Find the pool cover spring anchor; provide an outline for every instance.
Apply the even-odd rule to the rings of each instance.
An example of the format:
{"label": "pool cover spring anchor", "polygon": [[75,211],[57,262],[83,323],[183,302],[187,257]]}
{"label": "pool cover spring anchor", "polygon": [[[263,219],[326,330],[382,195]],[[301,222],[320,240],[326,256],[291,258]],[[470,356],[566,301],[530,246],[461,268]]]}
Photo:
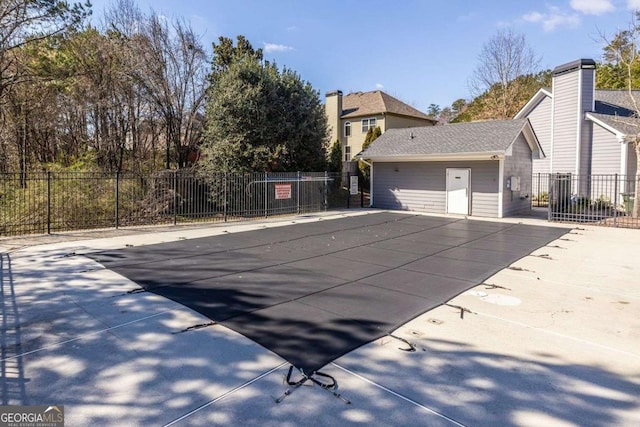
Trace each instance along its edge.
{"label": "pool cover spring anchor", "polygon": [[[350,400],[335,391],[338,389],[337,381],[330,375],[316,371],[310,375],[306,375],[302,370],[299,370],[303,378],[298,381],[292,381],[291,378],[294,367],[290,365],[286,380],[287,384],[291,386],[283,395],[276,399],[276,403],[281,403],[285,398],[293,393],[297,389],[309,381],[319,386],[323,389],[333,394],[333,396],[342,400],[347,404],[351,404]],[[323,377],[329,379],[330,383],[325,383],[313,377],[315,376]]]}
{"label": "pool cover spring anchor", "polygon": [[502,289],[510,291],[513,289],[503,286],[494,284],[486,283],[486,282],[481,284],[486,287],[484,288],[488,290],[498,289]]}
{"label": "pool cover spring anchor", "polygon": [[460,310],[460,318],[463,319],[464,319],[464,314],[465,312],[471,314],[477,314],[467,308],[458,305],[448,304],[444,304],[447,306]]}
{"label": "pool cover spring anchor", "polygon": [[403,342],[409,346],[409,348],[404,348],[398,347],[399,350],[407,352],[416,352],[417,350],[417,345],[401,337],[399,337],[390,333],[389,332],[388,336]]}

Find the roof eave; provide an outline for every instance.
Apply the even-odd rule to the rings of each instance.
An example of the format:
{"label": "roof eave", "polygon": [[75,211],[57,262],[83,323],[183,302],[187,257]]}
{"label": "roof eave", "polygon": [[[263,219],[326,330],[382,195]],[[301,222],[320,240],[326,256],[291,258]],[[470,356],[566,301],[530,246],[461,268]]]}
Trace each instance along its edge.
{"label": "roof eave", "polygon": [[546,97],[552,98],[553,97],[552,93],[542,87],[525,105],[514,117],[514,119],[522,118],[529,114],[533,109],[540,101]]}
{"label": "roof eave", "polygon": [[487,152],[457,153],[418,154],[414,155],[390,155],[368,156],[366,152],[359,153],[356,157],[360,159],[366,159],[373,162],[414,162],[437,161],[466,160],[500,160],[505,158],[505,151],[488,151]]}
{"label": "roof eave", "polygon": [[513,141],[511,145],[515,142],[520,133],[523,134],[528,145],[532,152],[533,153],[537,153],[538,159],[542,159],[546,158],[546,154],[545,154],[532,126],[529,120],[527,119],[520,131],[516,136]]}
{"label": "roof eave", "polygon": [[613,133],[620,142],[627,142],[631,140],[635,139],[634,136],[630,136],[623,132],[615,128],[596,117],[587,112],[585,115],[585,119],[589,120],[593,122],[609,132]]}

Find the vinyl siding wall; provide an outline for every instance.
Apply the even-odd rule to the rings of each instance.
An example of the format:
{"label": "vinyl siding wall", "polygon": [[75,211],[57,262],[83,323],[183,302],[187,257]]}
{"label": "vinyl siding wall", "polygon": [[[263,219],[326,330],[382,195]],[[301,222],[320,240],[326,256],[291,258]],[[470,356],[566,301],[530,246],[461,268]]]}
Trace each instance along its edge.
{"label": "vinyl siding wall", "polygon": [[[503,216],[509,216],[517,214],[529,212],[531,208],[532,182],[532,153],[522,133],[514,143],[512,147],[512,156],[506,156],[504,162],[503,181]],[[520,191],[511,191],[507,186],[507,180],[512,176],[516,176],[520,178]]]}
{"label": "vinyl siding wall", "polygon": [[578,101],[579,91],[579,73],[575,71],[554,77],[553,84],[553,111],[552,158],[551,164],[552,172],[569,172],[576,173],[576,154],[579,103]]}
{"label": "vinyl siding wall", "polygon": [[396,163],[374,162],[373,177],[374,207],[386,209],[396,209],[441,214],[446,213],[446,168],[471,168],[471,215],[487,217],[498,217],[498,183],[499,165],[497,161],[474,161],[472,162],[404,162]]}
{"label": "vinyl siding wall", "polygon": [[533,160],[533,174],[543,173],[546,174],[550,172],[551,144],[551,128],[552,98],[546,96],[531,112],[528,116],[529,119],[535,132],[546,158]]}
{"label": "vinyl siding wall", "polygon": [[591,168],[591,173],[595,175],[604,174],[621,174],[621,154],[622,152],[621,143],[617,141],[616,136],[610,132],[597,125],[593,125],[592,163]]}
{"label": "vinyl siding wall", "polygon": [[584,119],[584,111],[593,111],[594,107],[594,83],[595,74],[593,70],[585,69],[578,71],[582,79],[582,99],[579,119],[581,123],[580,162],[578,173],[582,175],[587,175],[591,173],[592,143],[592,134],[594,126],[592,122]]}

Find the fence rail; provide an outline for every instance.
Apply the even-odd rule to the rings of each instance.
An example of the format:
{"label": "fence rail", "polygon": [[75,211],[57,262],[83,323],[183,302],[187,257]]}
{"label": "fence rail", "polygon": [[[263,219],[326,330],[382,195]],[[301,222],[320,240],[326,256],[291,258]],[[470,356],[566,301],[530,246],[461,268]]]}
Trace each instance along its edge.
{"label": "fence rail", "polygon": [[125,226],[206,222],[233,221],[287,214],[302,214],[336,208],[361,206],[362,196],[350,196],[346,184],[349,178],[340,174],[323,172],[219,174],[203,180],[192,170],[169,170],[146,174],[123,172],[113,174],[77,172],[0,173],[0,236],[7,236],[98,228],[116,228]]}

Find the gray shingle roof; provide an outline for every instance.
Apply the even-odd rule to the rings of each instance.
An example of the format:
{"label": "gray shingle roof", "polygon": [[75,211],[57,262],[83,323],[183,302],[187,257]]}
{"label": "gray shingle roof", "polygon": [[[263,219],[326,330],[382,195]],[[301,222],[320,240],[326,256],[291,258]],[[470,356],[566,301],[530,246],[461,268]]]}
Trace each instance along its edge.
{"label": "gray shingle roof", "polygon": [[634,104],[627,90],[595,90],[595,112],[588,113],[593,117],[621,133],[625,135],[635,135],[640,133],[640,120],[637,116],[637,108],[640,108],[640,90],[633,90],[632,93],[637,105]]}
{"label": "gray shingle roof", "polygon": [[361,153],[363,158],[372,158],[402,156],[415,156],[478,153],[498,153],[506,151],[522,130],[528,120],[524,119],[504,120],[462,123],[434,126],[394,129],[389,129],[372,143],[366,150]]}
{"label": "gray shingle roof", "polygon": [[640,133],[640,119],[633,117],[628,117],[605,114],[597,113],[589,113],[590,115],[606,124],[611,127],[617,130],[621,133],[625,135],[635,135]]}
{"label": "gray shingle roof", "polygon": [[[628,91],[624,90],[595,90],[595,111],[596,113],[629,117],[635,115],[636,109],[629,95]],[[635,90],[632,92],[637,104],[638,108],[640,108],[640,91]]]}

